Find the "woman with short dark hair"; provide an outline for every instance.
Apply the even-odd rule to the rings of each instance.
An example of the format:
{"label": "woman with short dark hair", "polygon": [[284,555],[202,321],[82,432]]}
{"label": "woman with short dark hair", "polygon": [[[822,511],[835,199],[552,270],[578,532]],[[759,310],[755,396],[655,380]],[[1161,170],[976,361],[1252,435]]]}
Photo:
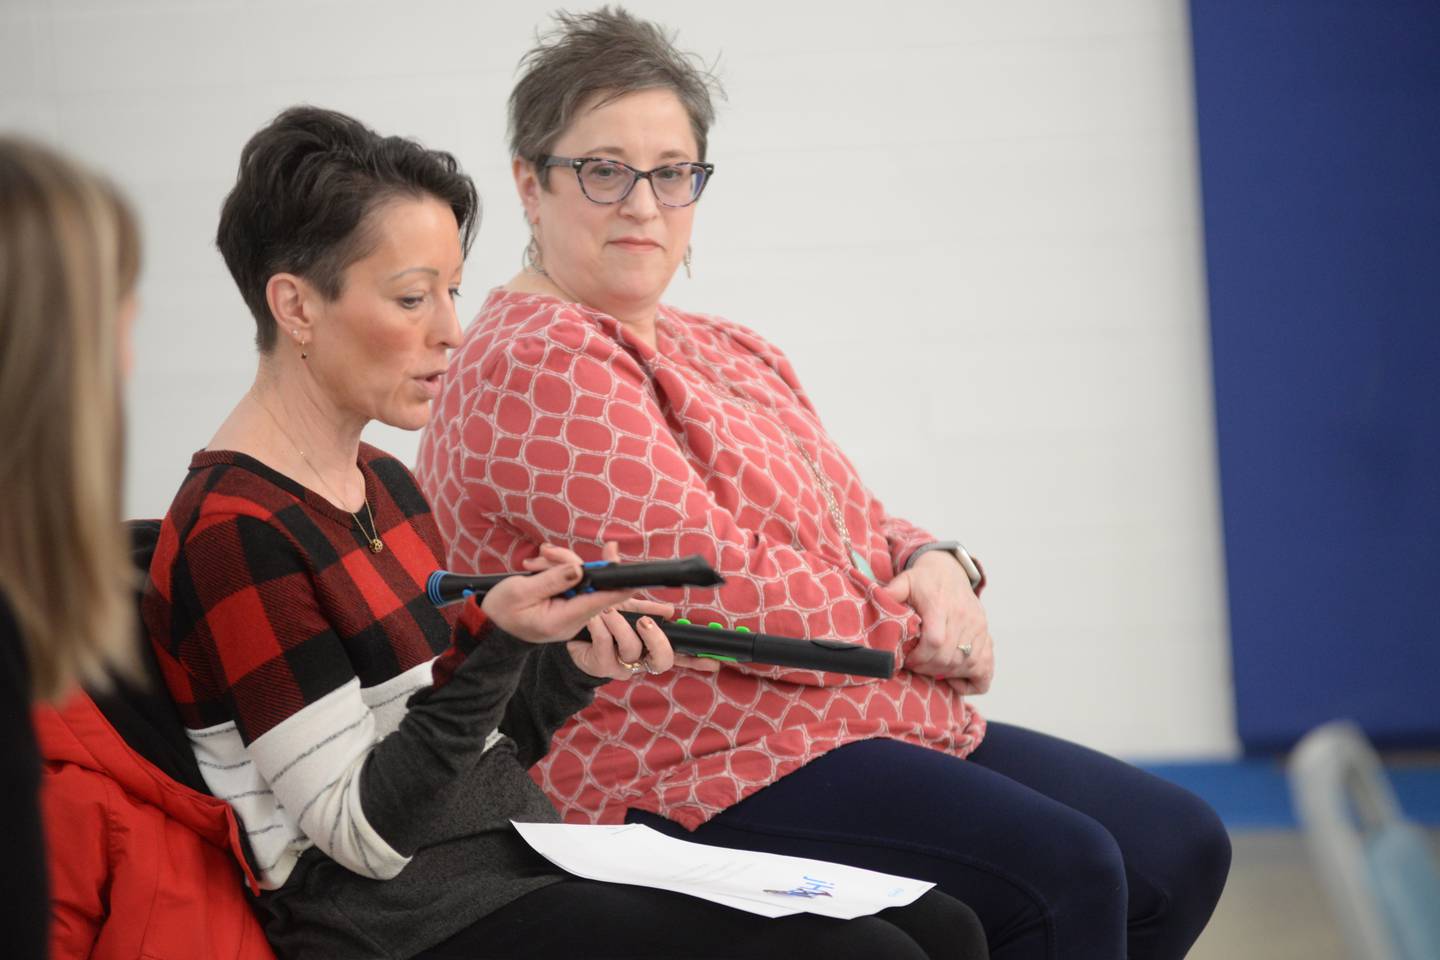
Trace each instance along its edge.
{"label": "woman with short dark hair", "polygon": [[[405,466],[359,439],[370,420],[414,430],[423,424],[459,330],[454,303],[479,208],[474,188],[451,157],[402,138],[381,136],[343,114],[304,106],[283,112],[244,147],[237,183],[223,206],[217,242],[256,322],[260,359],[255,382],[192,464],[163,524],[145,601],[145,624],[207,785],[233,807],[245,831],[267,936],[282,957],[777,956],[803,942],[832,956],[975,956],[951,948],[928,954],[903,930],[947,927],[964,908],[936,892],[904,910],[896,922],[874,918],[842,923],[811,916],[771,921],[678,894],[567,878],[522,842],[509,821],[554,821],[558,816],[527,773],[556,728],[606,682],[667,672],[677,661],[697,676],[714,665],[676,656],[651,619],[634,631],[616,609],[630,594],[611,592],[558,598],[581,577],[576,555],[545,546],[518,569],[531,570],[455,607],[436,609],[426,596],[426,576],[442,564],[443,547],[427,502]],[[669,613],[668,605],[626,603],[642,612]]]}
{"label": "woman with short dark hair", "polygon": [[[734,664],[706,677],[680,672],[607,687],[562,728],[535,772],[567,819],[580,822],[636,821],[702,841],[814,857],[931,880],[980,914],[996,957],[1182,957],[1209,919],[1229,869],[1229,841],[1213,810],[1176,786],[1080,746],[981,718],[965,697],[987,691],[994,672],[991,637],[978,595],[985,579],[968,553],[885,511],[825,429],[785,355],[750,329],[660,302],[678,267],[690,265],[690,241],[699,199],[716,172],[706,149],[712,111],[709,75],[653,24],[604,8],[557,18],[556,29],[525,57],[510,103],[512,170],[531,233],[523,271],[489,295],[456,354],[419,453],[418,476],[434,501],[453,563],[491,572],[521,562],[546,542],[563,543],[587,557],[612,540],[626,559],[664,559],[702,552],[728,580],[686,615],[776,634],[862,643],[895,654],[901,670],[883,680]],[[860,368],[854,381],[883,407],[904,388],[868,380]]]}

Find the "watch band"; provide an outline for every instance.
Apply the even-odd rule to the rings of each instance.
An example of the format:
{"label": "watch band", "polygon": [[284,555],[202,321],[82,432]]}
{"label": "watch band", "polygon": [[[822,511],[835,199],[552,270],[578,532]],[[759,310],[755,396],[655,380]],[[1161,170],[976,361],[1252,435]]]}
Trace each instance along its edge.
{"label": "watch band", "polygon": [[906,561],[905,569],[909,569],[924,553],[937,550],[945,551],[953,556],[965,572],[972,588],[977,590],[984,581],[984,576],[978,565],[959,541],[937,541],[923,545],[915,550]]}

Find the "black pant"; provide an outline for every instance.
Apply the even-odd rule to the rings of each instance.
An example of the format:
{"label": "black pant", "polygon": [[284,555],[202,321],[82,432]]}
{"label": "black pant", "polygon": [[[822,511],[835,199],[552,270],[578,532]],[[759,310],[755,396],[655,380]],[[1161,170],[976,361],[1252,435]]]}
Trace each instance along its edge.
{"label": "black pant", "polygon": [[604,883],[572,878],[535,891],[478,921],[449,940],[417,956],[414,960],[499,960],[505,958],[576,960],[793,960],[813,957],[830,960],[983,960],[988,957],[983,932],[975,915],[960,902],[934,889],[909,906],[886,909],[878,914],[845,921],[807,914],[771,919],[685,895],[642,887]]}
{"label": "black pant", "polygon": [[632,810],[628,819],[692,841],[825,860],[928,881],[974,910],[982,921],[994,960],[1179,960],[1206,924],[1223,888],[1230,863],[1229,837],[1206,803],[1177,786],[1120,761],[1075,744],[993,721],[981,746],[966,760],[892,740],[865,740],[836,749],[739,802],[691,833],[663,818]]}

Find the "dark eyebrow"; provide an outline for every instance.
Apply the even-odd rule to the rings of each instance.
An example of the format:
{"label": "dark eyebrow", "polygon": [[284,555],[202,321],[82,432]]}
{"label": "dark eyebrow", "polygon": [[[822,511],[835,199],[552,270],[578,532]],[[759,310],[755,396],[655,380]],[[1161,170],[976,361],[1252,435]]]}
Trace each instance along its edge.
{"label": "dark eyebrow", "polygon": [[421,267],[417,266],[400,271],[386,278],[387,282],[392,281],[408,273],[417,272],[425,272],[437,277],[439,276],[439,271],[430,267]]}

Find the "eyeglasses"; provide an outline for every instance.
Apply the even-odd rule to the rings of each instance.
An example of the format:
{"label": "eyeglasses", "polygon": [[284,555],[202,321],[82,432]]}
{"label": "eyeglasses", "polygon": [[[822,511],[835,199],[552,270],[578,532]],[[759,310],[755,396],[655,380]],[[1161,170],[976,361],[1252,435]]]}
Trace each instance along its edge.
{"label": "eyeglasses", "polygon": [[543,154],[538,160],[542,168],[567,167],[574,169],[582,192],[592,202],[609,205],[623,201],[631,192],[640,179],[648,180],[658,203],[670,207],[686,207],[697,201],[714,169],[714,163],[683,162],[664,165],[648,171],[642,171],[620,161],[595,157],[570,158]]}

